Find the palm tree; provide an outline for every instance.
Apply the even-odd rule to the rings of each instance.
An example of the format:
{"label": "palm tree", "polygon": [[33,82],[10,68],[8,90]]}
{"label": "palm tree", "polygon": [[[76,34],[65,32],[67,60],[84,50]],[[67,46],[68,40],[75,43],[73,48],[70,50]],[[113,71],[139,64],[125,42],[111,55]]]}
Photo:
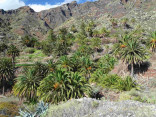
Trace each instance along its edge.
{"label": "palm tree", "polygon": [[55,35],[53,30],[50,30],[48,33],[48,35],[47,40],[52,43],[54,43],[56,40],[56,35]]}
{"label": "palm tree", "polygon": [[38,96],[44,101],[52,103],[58,103],[62,101],[66,101],[72,98],[80,98],[84,96],[85,96],[86,93],[89,94],[91,90],[91,88],[87,82],[77,73],[68,73],[62,70],[59,70],[54,73],[51,74],[41,81],[40,86],[38,89]]}
{"label": "palm tree", "polygon": [[99,37],[100,32],[98,30],[94,30],[93,33],[93,37]]}
{"label": "palm tree", "polygon": [[39,63],[41,62],[36,62],[33,67],[35,71],[36,76],[40,78],[41,79],[45,78],[47,75],[49,71],[49,68],[47,64]]}
{"label": "palm tree", "polygon": [[39,86],[41,79],[41,78],[36,75],[36,73],[35,69],[31,68],[27,69],[25,69],[24,72],[24,74],[20,76],[15,79],[16,81],[15,86],[14,84],[13,91],[14,95],[20,97],[21,99],[26,98],[26,100],[32,102],[33,100],[33,102],[37,100],[37,89]]}
{"label": "palm tree", "polygon": [[123,48],[125,48],[128,40],[131,40],[132,36],[131,38],[131,34],[123,34],[125,35],[121,35],[121,37],[116,44],[114,44],[113,48],[113,52],[115,55],[116,56],[120,56],[119,53]]}
{"label": "palm tree", "polygon": [[99,59],[97,63],[97,71],[100,70],[103,74],[107,74],[113,69],[115,64],[117,61],[114,57],[109,55],[110,54],[108,54],[104,56]]}
{"label": "palm tree", "polygon": [[76,27],[74,26],[76,25],[72,25],[70,30],[72,31],[70,32],[76,33],[77,31]]}
{"label": "palm tree", "polygon": [[55,62],[56,59],[54,57],[52,60],[51,58],[48,62],[47,60],[49,71],[50,72],[55,72],[57,64],[56,60]]}
{"label": "palm tree", "polygon": [[0,51],[1,53],[2,51],[5,58],[6,49],[9,47],[5,44],[3,43],[1,44],[0,45]]}
{"label": "palm tree", "polygon": [[68,57],[69,56],[64,55],[66,56],[61,56],[59,60],[58,61],[58,66],[59,68],[63,68],[68,70],[72,69],[70,67],[70,61]]}
{"label": "palm tree", "polygon": [[8,80],[14,77],[14,75],[13,66],[11,60],[12,59],[6,58],[1,58],[0,61],[0,80],[2,83],[3,89],[2,87],[2,92],[3,96],[5,93],[5,89],[6,81],[10,81]]}
{"label": "palm tree", "polygon": [[128,18],[123,18],[122,21],[123,26],[126,27],[127,24],[129,20]]}
{"label": "palm tree", "polygon": [[19,50],[15,45],[11,44],[8,49],[7,54],[12,57],[12,63],[15,68],[15,57],[19,56],[20,51]]}
{"label": "palm tree", "polygon": [[115,27],[119,24],[118,23],[116,19],[111,19],[110,22],[111,22],[113,27]]}
{"label": "palm tree", "polygon": [[134,77],[134,64],[141,64],[139,63],[143,62],[143,60],[147,59],[149,55],[149,53],[143,45],[141,45],[140,41],[136,40],[138,39],[131,38],[129,41],[128,39],[124,46],[121,46],[121,50],[119,51],[119,55],[122,60],[126,62],[126,63],[131,65],[131,77]]}
{"label": "palm tree", "polygon": [[42,63],[36,62],[38,63],[35,63],[33,67],[27,68],[29,67],[24,68],[23,74],[17,78],[16,79],[16,83],[13,88],[14,93],[15,95],[20,97],[22,100],[22,98],[26,98],[27,100],[31,102],[33,101],[37,101],[37,95],[36,97],[37,93],[36,95],[37,91],[38,86],[39,88],[40,81],[44,79],[47,75],[49,71],[49,69],[48,65]]}
{"label": "palm tree", "polygon": [[81,60],[81,65],[82,63],[81,67],[82,66],[81,70],[85,75],[87,80],[88,79],[90,78],[91,71],[93,71],[93,63],[90,58],[86,56],[82,56],[80,60]]}
{"label": "palm tree", "polygon": [[156,31],[152,33],[151,34],[149,41],[148,39],[147,46],[149,46],[152,50],[152,52],[155,52],[156,50]]}
{"label": "palm tree", "polygon": [[98,51],[97,50],[101,48],[101,43],[102,43],[101,39],[96,37],[97,38],[92,38],[91,41],[91,46],[94,50]]}
{"label": "palm tree", "polygon": [[53,50],[53,51],[57,57],[58,56],[66,55],[70,49],[69,47],[71,46],[70,39],[71,38],[67,38],[70,37],[72,35],[69,36],[69,34],[66,28],[63,28],[59,30],[58,40],[57,38],[56,43],[56,45],[54,49]]}
{"label": "palm tree", "polygon": [[70,58],[70,64],[71,70],[74,72],[76,72],[80,71],[80,70],[82,66],[81,61],[82,53],[78,51],[74,53]]}
{"label": "palm tree", "polygon": [[88,32],[88,37],[92,37],[93,35],[93,27],[89,25],[87,27],[86,25],[85,31]]}
{"label": "palm tree", "polygon": [[85,30],[86,26],[87,25],[83,22],[81,22],[80,29],[80,34],[86,37],[87,35]]}
{"label": "palm tree", "polygon": [[22,44],[27,46],[28,47],[34,47],[36,42],[38,42],[36,38],[32,37],[31,39],[29,36],[25,36],[22,40]]}
{"label": "palm tree", "polygon": [[109,36],[110,32],[104,27],[100,30],[99,35],[100,33],[100,37],[102,37],[102,38],[106,36],[107,38]]}

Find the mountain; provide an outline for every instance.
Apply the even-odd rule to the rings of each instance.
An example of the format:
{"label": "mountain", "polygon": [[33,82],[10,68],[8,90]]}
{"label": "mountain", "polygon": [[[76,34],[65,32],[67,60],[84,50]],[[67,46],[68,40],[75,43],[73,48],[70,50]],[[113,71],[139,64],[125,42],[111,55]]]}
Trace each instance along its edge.
{"label": "mountain", "polygon": [[91,2],[87,2],[82,4],[78,4],[75,1],[71,3],[65,4],[59,7],[46,10],[39,12],[35,12],[34,10],[27,6],[25,6],[15,10],[4,11],[3,9],[0,9],[0,28],[1,26],[0,32],[5,35],[6,35],[7,38],[17,38],[21,36],[28,35],[34,36],[38,38],[43,39],[48,30],[57,28],[67,22],[71,25],[69,21],[74,19],[74,21],[79,21],[80,19],[82,20],[91,19],[95,21],[98,21],[99,25],[103,24],[108,25],[106,24],[110,21],[104,21],[108,18],[116,18],[120,19],[124,17],[126,17],[130,19],[134,18],[136,19],[136,23],[139,24],[143,25],[144,24],[145,29],[152,29],[156,25],[154,21],[156,20],[156,4],[155,0],[98,0],[100,1]]}

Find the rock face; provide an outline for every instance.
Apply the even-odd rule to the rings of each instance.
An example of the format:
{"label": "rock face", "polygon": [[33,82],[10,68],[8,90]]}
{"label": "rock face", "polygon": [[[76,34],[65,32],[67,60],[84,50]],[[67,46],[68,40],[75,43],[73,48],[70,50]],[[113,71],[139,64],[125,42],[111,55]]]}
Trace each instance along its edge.
{"label": "rock face", "polygon": [[107,13],[108,14],[112,15],[114,17],[120,18],[124,16],[132,10],[130,9],[135,9],[136,7],[140,8],[143,6],[148,9],[149,8],[145,6],[153,5],[154,2],[151,0],[145,1],[147,0],[98,0],[100,1],[91,2],[87,2],[82,4],[78,4],[75,1],[71,3],[65,4],[59,7],[46,10],[39,12],[35,12],[34,10],[27,6],[14,10],[5,11],[1,9],[0,8],[0,26],[2,25],[1,24],[6,25],[4,30],[4,28],[0,30],[0,32],[6,32],[6,34],[10,33],[15,35],[16,36],[20,35],[21,36],[26,35],[30,35],[35,36],[39,38],[43,38],[43,35],[51,28],[55,28],[59,26],[66,21],[73,17],[75,18],[84,19],[90,19],[90,18],[95,20],[100,17]]}
{"label": "rock face", "polygon": [[98,100],[87,98],[82,98],[84,99],[72,100],[71,100],[63,104],[55,105],[50,106],[47,116],[48,117],[156,117],[156,105],[141,103],[142,102],[130,101],[130,100],[119,102],[114,102]]}

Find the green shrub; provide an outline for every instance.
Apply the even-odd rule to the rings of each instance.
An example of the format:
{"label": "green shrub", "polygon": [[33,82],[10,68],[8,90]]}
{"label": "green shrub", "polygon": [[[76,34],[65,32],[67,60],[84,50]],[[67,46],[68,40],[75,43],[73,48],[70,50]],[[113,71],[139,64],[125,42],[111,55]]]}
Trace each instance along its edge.
{"label": "green shrub", "polygon": [[32,37],[32,38],[28,36],[25,36],[22,40],[22,44],[28,47],[34,47],[36,45],[34,44],[38,42],[38,40],[36,38]]}
{"label": "green shrub", "polygon": [[92,104],[93,107],[95,108],[99,106],[99,102],[95,101],[93,101]]}
{"label": "green shrub", "polygon": [[107,74],[113,69],[115,64],[117,61],[116,59],[108,54],[104,56],[105,57],[100,58],[98,62],[97,63],[96,68],[97,66],[97,71],[101,71],[103,74]]}
{"label": "green shrub", "polygon": [[120,101],[125,100],[133,100],[137,101],[144,102],[142,98],[141,94],[138,90],[134,89],[130,89],[132,90],[126,92],[122,92],[119,97],[119,99]]}
{"label": "green shrub", "polygon": [[97,72],[98,77],[94,77],[94,75],[90,80],[90,82],[94,82],[98,84],[97,85],[104,87],[104,88],[117,89],[120,91],[128,91],[132,89],[132,88],[136,88],[137,85],[135,83],[132,79],[130,76],[129,78],[129,76],[123,79],[119,76],[117,75],[112,75],[99,73]]}
{"label": "green shrub", "polygon": [[33,48],[27,48],[26,47],[25,52],[31,54],[35,52],[35,49]]}
{"label": "green shrub", "polygon": [[16,103],[10,102],[0,102],[0,117],[9,117],[7,116],[11,117],[15,117],[15,116],[19,115],[18,112],[19,107]]}

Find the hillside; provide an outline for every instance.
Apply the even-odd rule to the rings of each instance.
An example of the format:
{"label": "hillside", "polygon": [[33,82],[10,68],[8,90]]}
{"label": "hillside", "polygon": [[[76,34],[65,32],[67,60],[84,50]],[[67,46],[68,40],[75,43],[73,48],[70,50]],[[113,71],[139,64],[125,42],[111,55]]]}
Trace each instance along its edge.
{"label": "hillside", "polygon": [[64,5],[39,12],[35,12],[34,10],[27,6],[22,7],[15,10],[4,11],[2,8],[0,11],[0,117],[12,117],[16,116],[27,117],[33,116],[38,117],[156,117],[156,61],[156,4],[155,0],[99,0],[94,2],[87,2],[79,4],[75,1]]}
{"label": "hillside", "polygon": [[141,24],[145,29],[152,30],[152,28],[156,25],[155,23],[156,15],[155,8],[156,4],[154,1],[150,0],[147,1],[143,0],[125,0],[127,1],[121,0],[98,0],[100,1],[92,2],[88,2],[81,4],[77,4],[77,2],[75,2],[69,3],[59,7],[39,12],[36,12],[32,9],[27,6],[14,10],[5,11],[1,9],[0,12],[0,21],[1,27],[5,27],[6,28],[1,28],[0,31],[1,32],[7,35],[7,39],[13,36],[17,38],[19,38],[19,36],[28,35],[35,36],[40,39],[44,39],[43,35],[47,33],[47,32],[50,28],[54,29],[72,18],[75,22],[80,19],[83,20],[91,19],[95,21],[98,21],[99,25],[103,24],[105,21],[105,23],[109,23],[105,17],[109,17],[122,19],[124,17],[128,17],[126,18],[131,19],[135,18],[137,24]]}

